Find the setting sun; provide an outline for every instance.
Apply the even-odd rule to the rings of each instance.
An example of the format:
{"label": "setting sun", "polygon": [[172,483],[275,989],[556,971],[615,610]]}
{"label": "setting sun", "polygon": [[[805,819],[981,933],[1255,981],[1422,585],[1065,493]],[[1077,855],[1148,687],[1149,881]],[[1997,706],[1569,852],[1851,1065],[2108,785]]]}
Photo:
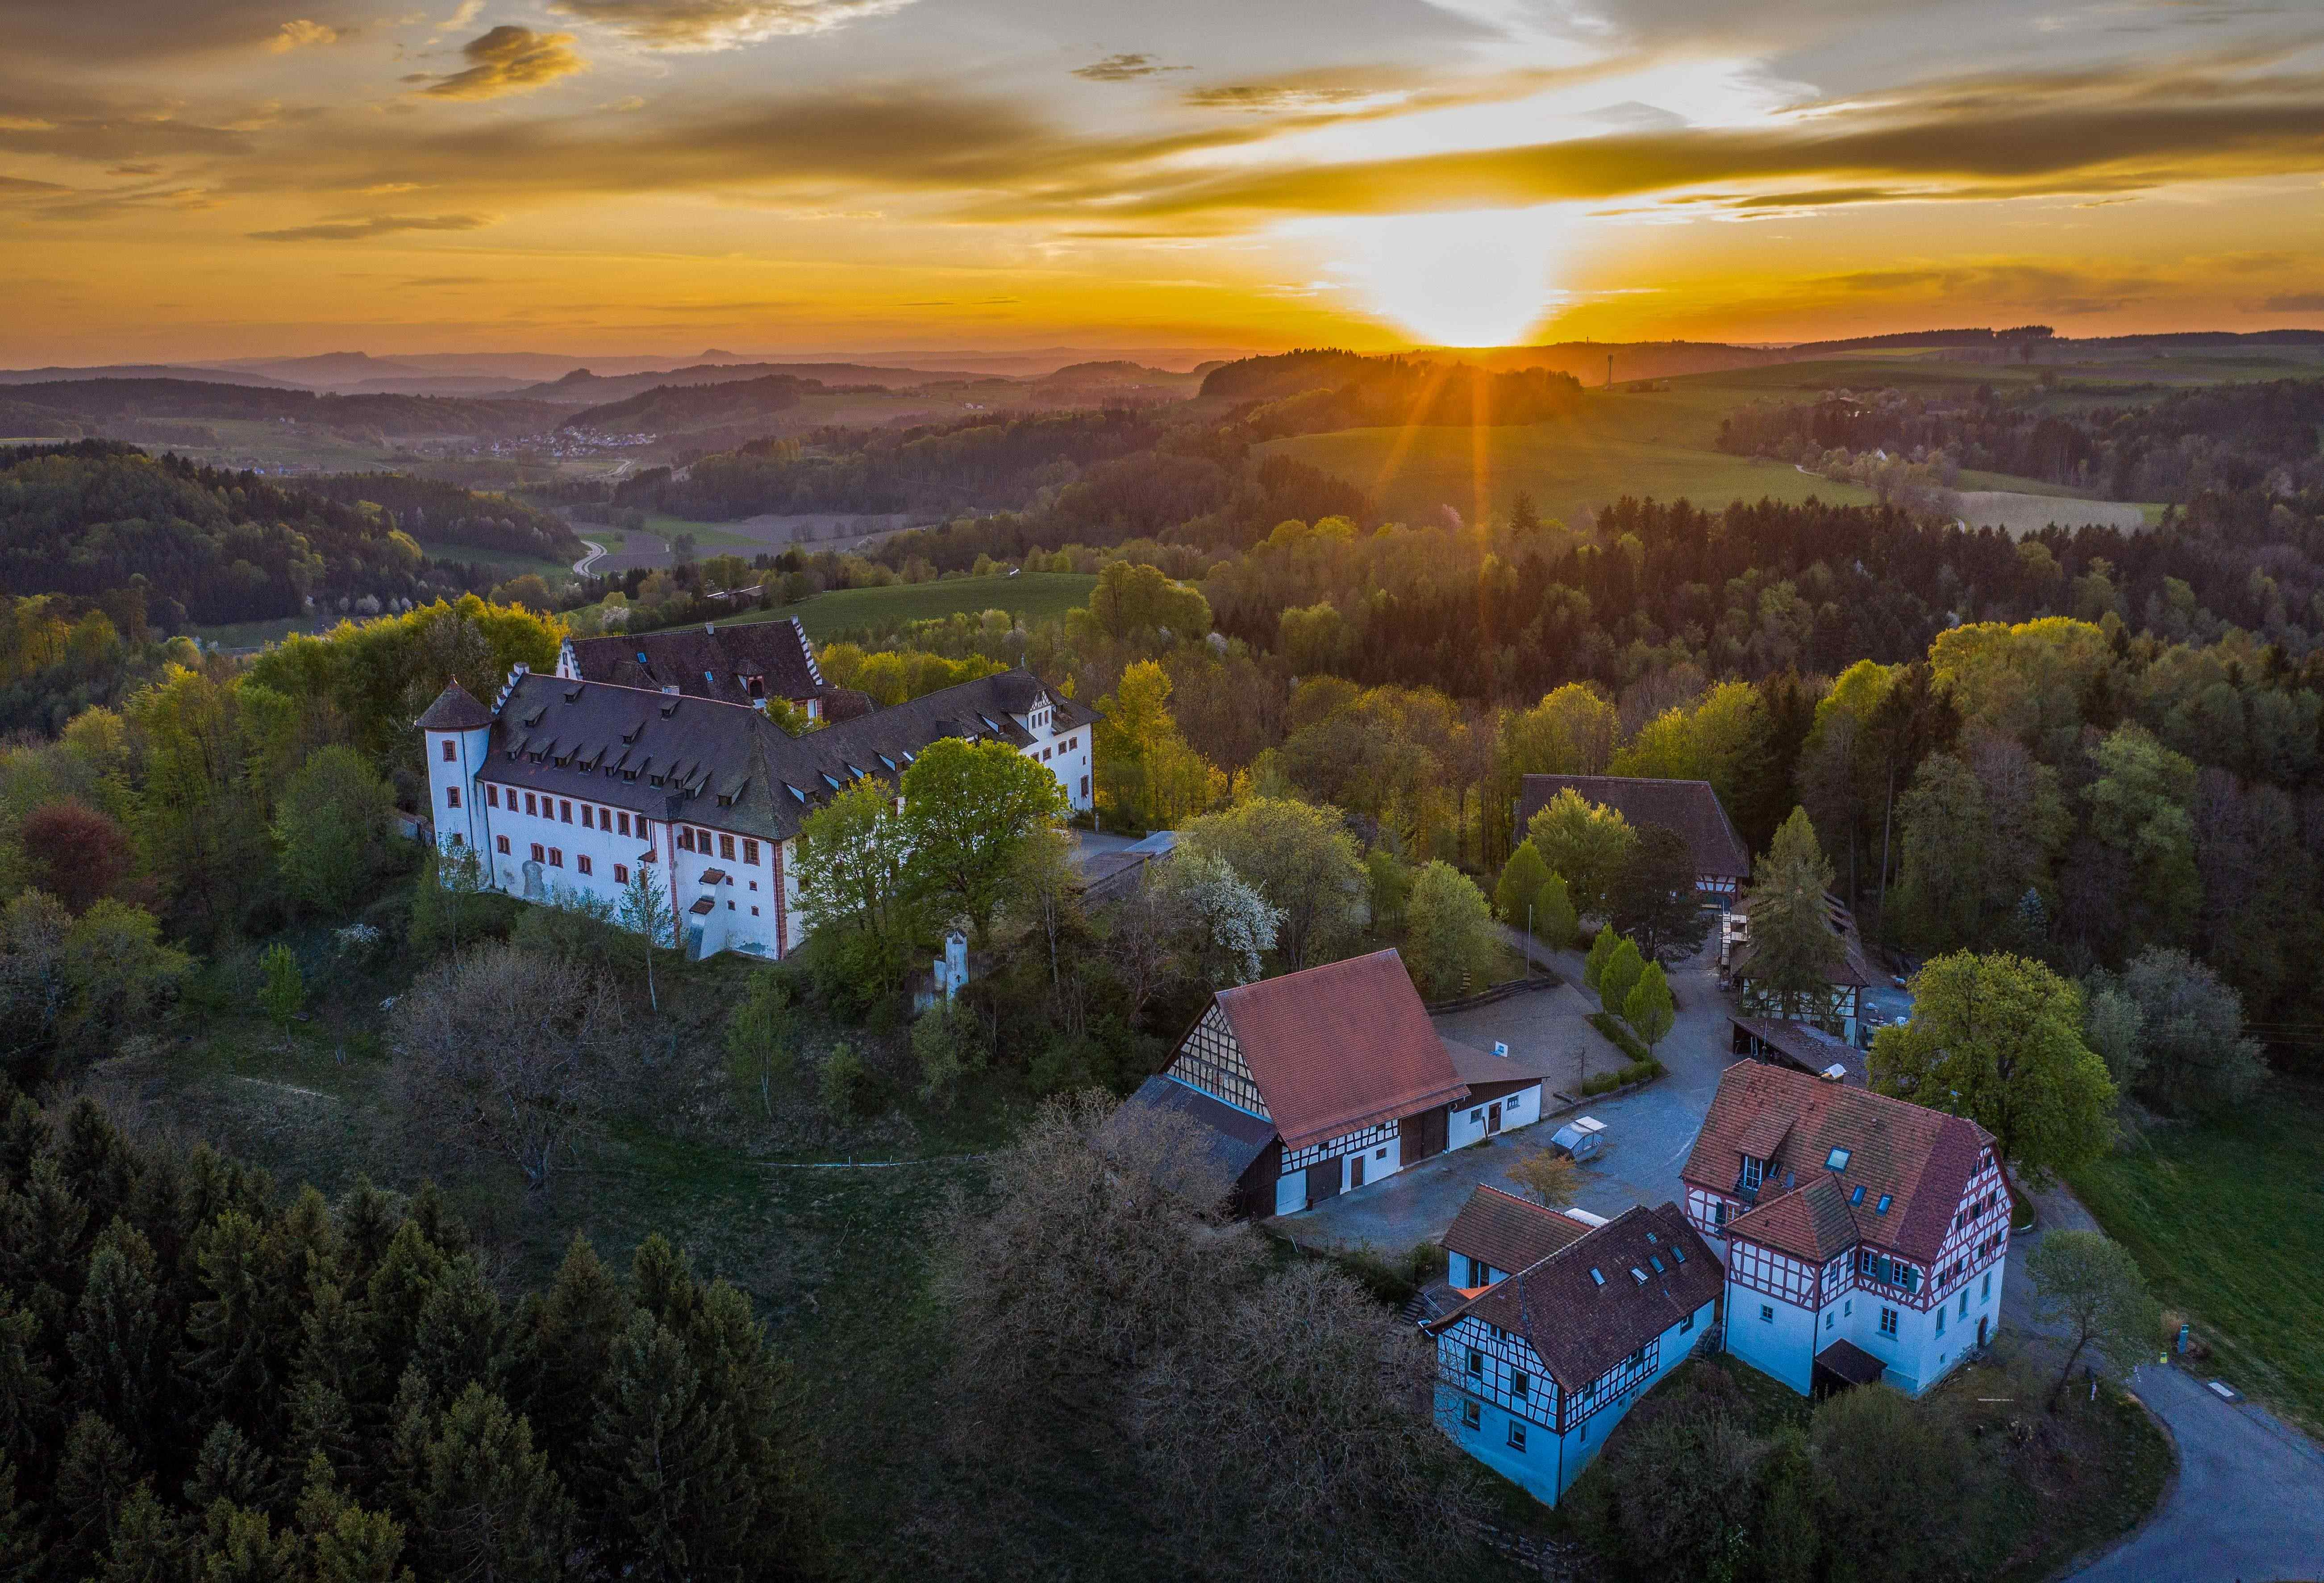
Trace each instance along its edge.
{"label": "setting sun", "polygon": [[1401,215],[1346,224],[1342,272],[1364,306],[1425,344],[1454,347],[1517,345],[1551,312],[1562,297],[1549,283],[1570,237],[1571,216],[1561,208],[1543,207]]}

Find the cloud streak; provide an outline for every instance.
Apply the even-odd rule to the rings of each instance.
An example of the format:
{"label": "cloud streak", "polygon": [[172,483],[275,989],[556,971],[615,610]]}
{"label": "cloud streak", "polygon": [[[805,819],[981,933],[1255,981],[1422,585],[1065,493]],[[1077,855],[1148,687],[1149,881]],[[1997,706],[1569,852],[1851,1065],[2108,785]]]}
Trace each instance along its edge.
{"label": "cloud streak", "polygon": [[357,219],[319,223],[302,226],[247,233],[252,240],[279,243],[361,241],[399,233],[425,232],[459,232],[481,228],[493,223],[497,216],[472,213],[432,216],[376,216]]}

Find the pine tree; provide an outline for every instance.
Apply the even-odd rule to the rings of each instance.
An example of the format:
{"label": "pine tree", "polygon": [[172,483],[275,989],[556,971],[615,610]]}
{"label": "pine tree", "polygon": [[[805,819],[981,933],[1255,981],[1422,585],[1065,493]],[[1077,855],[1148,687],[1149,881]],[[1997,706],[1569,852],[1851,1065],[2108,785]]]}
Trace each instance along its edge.
{"label": "pine tree", "polygon": [[615,1346],[584,1460],[589,1511],[614,1568],[629,1577],[669,1582],[698,1575],[714,1575],[739,1561],[752,1501],[733,1435],[681,1339],[642,1311],[634,1314]]}
{"label": "pine tree", "polygon": [[618,1281],[585,1238],[576,1233],[549,1291],[525,1316],[521,1399],[545,1445],[576,1445],[590,1428],[600,1383],[609,1365],[613,1345],[627,1327],[631,1305]]}
{"label": "pine tree", "polygon": [[68,1345],[75,1365],[74,1394],[82,1404],[120,1428],[134,1446],[151,1456],[162,1392],[168,1381],[167,1356],[161,1339],[152,1253],[143,1237],[116,1218],[98,1239]]}
{"label": "pine tree", "polygon": [[271,1460],[231,1422],[221,1421],[214,1424],[201,1444],[185,1487],[186,1504],[197,1511],[205,1511],[220,1500],[237,1506],[256,1507],[272,1482]]}
{"label": "pine tree", "polygon": [[110,1542],[91,1583],[178,1583],[185,1575],[186,1536],[183,1523],[154,1494],[150,1481],[141,1481],[129,1494],[114,1523]]}
{"label": "pine tree", "polygon": [[223,1214],[195,1238],[191,1249],[199,1269],[202,1295],[187,1321],[185,1371],[197,1387],[207,1415],[257,1426],[286,1374],[284,1354],[296,1332],[281,1310],[285,1273],[280,1268],[260,1220],[237,1210]]}
{"label": "pine tree", "polygon": [[14,1462],[0,1457],[0,1583],[32,1583],[41,1574],[38,1510],[17,1498],[18,1477]]}
{"label": "pine tree", "polygon": [[424,1303],[415,1331],[411,1365],[420,1369],[438,1400],[452,1400],[471,1382],[496,1389],[505,1360],[502,1354],[500,1302],[484,1280],[480,1265],[472,1254],[454,1259]]}
{"label": "pine tree", "polygon": [[1834,878],[1803,808],[1796,808],[1778,830],[1769,853],[1760,861],[1750,896],[1748,946],[1742,965],[1742,975],[1776,1016],[1792,1019],[1821,1016],[1829,1003],[1828,970],[1840,961],[1844,947],[1831,927],[1826,894]]}
{"label": "pine tree", "polygon": [[202,1583],[302,1583],[301,1546],[295,1532],[287,1530],[277,1533],[265,1513],[221,1500],[207,1508],[201,1545],[194,1571]]}
{"label": "pine tree", "polygon": [[406,1542],[403,1527],[386,1513],[367,1511],[340,1491],[328,1464],[318,1456],[308,1462],[303,1490],[297,1510],[297,1526],[310,1545],[312,1583],[410,1583],[413,1575],[408,1568],[398,1572],[396,1565]]}
{"label": "pine tree", "polygon": [[501,1398],[473,1384],[441,1413],[436,1432],[423,1450],[410,1498],[416,1569],[428,1578],[488,1577],[504,1583],[535,1583],[559,1576],[573,1542],[576,1513],[545,1453],[534,1451],[530,1424],[512,1414]]}
{"label": "pine tree", "polygon": [[135,1459],[127,1440],[101,1416],[86,1412],[76,1420],[67,1436],[51,1511],[51,1551],[58,1576],[77,1578],[85,1576],[111,1543],[116,1521],[139,1477]]}

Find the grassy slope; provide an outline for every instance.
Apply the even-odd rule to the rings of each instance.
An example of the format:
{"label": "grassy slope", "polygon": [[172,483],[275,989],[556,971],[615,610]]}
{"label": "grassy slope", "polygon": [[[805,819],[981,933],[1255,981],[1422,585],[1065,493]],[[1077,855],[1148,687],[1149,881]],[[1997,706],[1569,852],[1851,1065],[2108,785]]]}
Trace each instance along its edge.
{"label": "grassy slope", "polygon": [[960,578],[931,583],[835,591],[772,611],[750,612],[737,621],[798,618],[808,635],[819,641],[861,630],[885,630],[905,622],[999,608],[1033,621],[1060,617],[1069,609],[1086,604],[1096,577],[1071,573],[1031,573],[1011,577]]}
{"label": "grassy slope", "polygon": [[2324,1091],[2283,1083],[2265,1102],[2250,1105],[2213,1126],[2152,1128],[2142,1140],[2073,1175],[2072,1187],[2106,1230],[2133,1251],[2163,1302],[2189,1315],[2230,1382],[2271,1401],[2313,1429],[2324,1428]]}
{"label": "grassy slope", "polygon": [[[1542,515],[1578,522],[1586,511],[1627,494],[1692,501],[1715,508],[1738,498],[1799,502],[1812,496],[1849,504],[1870,501],[1868,491],[1806,475],[1783,465],[1724,455],[1712,448],[1720,417],[1757,391],[1794,399],[1805,369],[1841,366],[1816,364],[1675,380],[1664,392],[1591,392],[1574,419],[1550,424],[1471,429],[1446,428],[1358,429],[1271,441],[1263,450],[1293,456],[1374,492],[1384,511],[1415,520],[1449,504],[1471,520],[1482,512],[1506,512],[1519,490],[1529,492]],[[1789,378],[1775,389],[1745,382],[1779,371]]]}

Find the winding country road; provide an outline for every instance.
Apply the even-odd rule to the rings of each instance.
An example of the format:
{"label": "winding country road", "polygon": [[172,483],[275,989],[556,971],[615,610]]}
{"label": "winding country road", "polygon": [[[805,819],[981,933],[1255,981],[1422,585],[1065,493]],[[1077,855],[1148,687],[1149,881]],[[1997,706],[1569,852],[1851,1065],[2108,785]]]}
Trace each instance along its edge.
{"label": "winding country road", "polygon": [[605,547],[593,540],[585,538],[581,541],[589,553],[574,564],[573,570],[576,575],[586,576],[590,575],[590,567],[599,559],[608,554]]}
{"label": "winding country road", "polygon": [[[2324,1449],[2258,1406],[2223,1400],[2199,1376],[2164,1362],[2139,1367],[2130,1382],[2133,1392],[2170,1431],[2179,1459],[2178,1475],[2151,1519],[2126,1541],[2070,1575],[2066,1583],[2260,1583],[2324,1578]],[[2023,1333],[2041,1333],[2033,1315],[2034,1288],[2023,1263],[2045,1231],[2098,1229],[2071,1192],[2056,1188],[2035,1195],[2040,1229],[2012,1238],[2004,1296],[2004,1324]]]}

